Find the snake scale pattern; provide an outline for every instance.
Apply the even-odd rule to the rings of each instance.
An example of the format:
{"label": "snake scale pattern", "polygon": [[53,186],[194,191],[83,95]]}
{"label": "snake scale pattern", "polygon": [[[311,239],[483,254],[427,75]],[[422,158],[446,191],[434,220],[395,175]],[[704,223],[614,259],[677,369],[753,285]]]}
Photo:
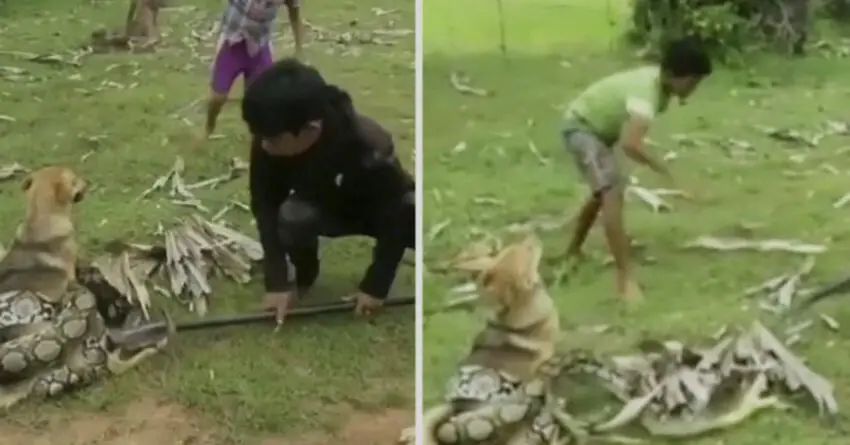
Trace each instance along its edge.
{"label": "snake scale pattern", "polygon": [[13,291],[0,294],[0,408],[7,409],[26,399],[37,397],[52,397],[85,387],[111,375],[121,374],[159,351],[167,343],[167,335],[132,344],[118,344],[109,337],[110,329],[119,328],[128,318],[128,306],[113,294],[93,291],[102,290],[104,281],[96,270],[86,270],[81,276],[81,283],[70,286],[61,303],[51,303],[37,293],[28,291]]}
{"label": "snake scale pattern", "polygon": [[441,445],[496,444],[523,445],[546,445],[556,443],[570,443],[565,434],[570,428],[561,421],[565,416],[561,405],[550,391],[552,380],[561,374],[581,370],[588,364],[588,359],[583,352],[554,358],[541,367],[537,377],[529,381],[523,382],[499,370],[473,365],[460,367],[449,381],[446,388],[445,400],[452,408],[452,414],[439,423],[434,432],[437,439]]}

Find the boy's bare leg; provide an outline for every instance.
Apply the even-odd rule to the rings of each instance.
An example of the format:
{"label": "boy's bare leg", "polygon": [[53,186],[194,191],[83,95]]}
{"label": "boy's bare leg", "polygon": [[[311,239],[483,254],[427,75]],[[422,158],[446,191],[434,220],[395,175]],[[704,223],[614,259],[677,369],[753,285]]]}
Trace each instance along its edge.
{"label": "boy's bare leg", "polygon": [[136,42],[141,42],[141,48],[150,48],[159,41],[159,32],[157,24],[157,17],[159,9],[158,0],[130,0],[128,13],[126,18],[125,31],[126,37]]}
{"label": "boy's bare leg", "polygon": [[592,227],[596,221],[602,206],[602,199],[600,194],[592,194],[582,206],[580,211],[576,219],[572,238],[565,253],[566,260],[574,259],[580,259],[582,256],[582,249]]}
{"label": "boy's bare leg", "polygon": [[155,13],[149,2],[147,0],[143,0],[141,11],[139,11],[140,19],[145,35],[145,41],[142,46],[149,47],[159,42],[159,34],[155,22]]}
{"label": "boy's bare leg", "polygon": [[228,100],[228,95],[211,91],[210,96],[207,101],[205,126],[203,134],[197,135],[193,147],[197,149],[201,147],[210,137],[216,129],[217,120],[224,106]]}
{"label": "boy's bare leg", "polygon": [[633,278],[629,252],[630,246],[630,238],[625,234],[623,209],[624,205],[624,195],[622,187],[613,187],[602,193],[601,208],[603,229],[613,258],[616,271],[616,290],[623,299],[633,301],[642,299],[643,295],[639,285]]}
{"label": "boy's bare leg", "polygon": [[148,0],[152,3],[149,15],[149,38],[151,43],[156,43],[160,41],[160,33],[158,23],[159,5],[155,3],[159,0]]}
{"label": "boy's bare leg", "polygon": [[137,9],[138,0],[130,0],[129,5],[128,13],[126,19],[125,29],[125,33],[129,38],[133,33],[133,26]]}
{"label": "boy's bare leg", "polygon": [[303,38],[304,28],[301,16],[299,2],[291,1],[287,1],[287,7],[288,17],[293,36],[295,47],[295,57],[298,59],[303,61],[304,57],[303,48]]}
{"label": "boy's bare leg", "polygon": [[205,131],[204,137],[207,138],[216,130],[217,120],[224,106],[228,100],[228,95],[212,92],[207,104]]}

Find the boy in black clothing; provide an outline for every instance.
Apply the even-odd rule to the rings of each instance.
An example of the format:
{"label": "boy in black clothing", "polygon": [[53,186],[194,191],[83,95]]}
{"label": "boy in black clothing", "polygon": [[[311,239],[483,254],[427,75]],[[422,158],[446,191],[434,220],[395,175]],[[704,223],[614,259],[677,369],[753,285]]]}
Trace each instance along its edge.
{"label": "boy in black clothing", "polygon": [[[292,299],[307,292],[319,275],[318,238],[363,235],[376,239],[372,261],[354,297],[357,314],[368,314],[379,308],[390,289],[405,250],[415,247],[415,181],[404,169],[395,154],[392,136],[375,121],[355,111],[350,97],[344,90],[326,83],[317,70],[294,59],[284,59],[271,66],[247,88],[242,103],[242,116],[252,134],[250,169],[251,206],[265,253],[264,266],[267,307],[276,311],[278,324],[282,322]],[[287,255],[295,269],[295,284],[288,281]]]}

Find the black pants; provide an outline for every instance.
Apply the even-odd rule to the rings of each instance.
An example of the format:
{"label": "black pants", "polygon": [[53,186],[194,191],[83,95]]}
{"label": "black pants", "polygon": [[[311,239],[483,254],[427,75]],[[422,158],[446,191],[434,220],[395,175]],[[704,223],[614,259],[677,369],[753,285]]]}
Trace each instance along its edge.
{"label": "black pants", "polygon": [[353,216],[335,215],[324,212],[314,205],[299,198],[294,194],[287,198],[280,208],[278,220],[278,232],[280,241],[296,271],[296,284],[299,289],[309,288],[317,279],[319,272],[319,236],[333,238],[358,235],[371,237],[379,241],[415,250],[415,193],[411,191],[395,202],[390,202],[362,215]]}

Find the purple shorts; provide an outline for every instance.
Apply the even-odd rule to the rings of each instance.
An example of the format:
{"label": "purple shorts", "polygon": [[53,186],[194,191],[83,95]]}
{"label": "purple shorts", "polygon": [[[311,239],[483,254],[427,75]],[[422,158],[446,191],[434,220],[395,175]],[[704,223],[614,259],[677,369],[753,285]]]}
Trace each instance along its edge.
{"label": "purple shorts", "polygon": [[229,93],[237,77],[243,75],[243,82],[246,86],[263,71],[273,64],[273,60],[270,45],[266,44],[253,57],[248,54],[247,45],[243,40],[236,43],[231,43],[224,41],[217,52],[212,69],[212,89],[215,93],[224,95]]}

